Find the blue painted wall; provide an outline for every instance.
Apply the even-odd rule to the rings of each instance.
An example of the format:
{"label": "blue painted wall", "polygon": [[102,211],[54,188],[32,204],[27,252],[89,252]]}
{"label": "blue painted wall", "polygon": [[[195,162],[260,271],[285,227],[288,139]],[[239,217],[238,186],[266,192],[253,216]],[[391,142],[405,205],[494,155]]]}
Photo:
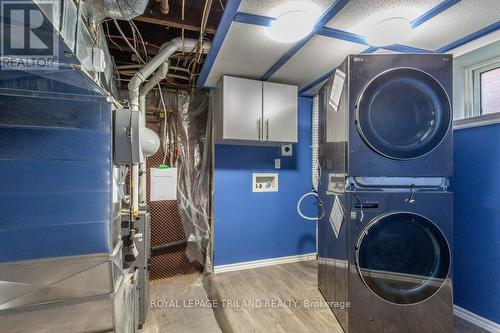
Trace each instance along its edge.
{"label": "blue painted wall", "polygon": [[454,292],[454,303],[472,312],[500,324],[500,145],[500,124],[492,125],[458,130],[454,130],[454,161],[455,167],[453,187],[454,191]]}
{"label": "blue painted wall", "polygon": [[43,86],[35,85],[38,91],[0,89],[0,262],[16,261],[104,252],[110,252],[111,198],[111,109],[104,97],[70,95],[52,92],[40,92],[45,87],[52,87],[50,82]]}
{"label": "blue painted wall", "polygon": [[[299,97],[299,142],[293,148],[293,157],[282,157],[280,147],[262,147],[227,145],[215,145],[214,198],[214,212],[215,216],[214,233],[214,264],[220,265],[316,252],[316,223],[302,220],[296,211],[296,204],[302,194],[311,191],[311,120],[312,98]],[[252,172],[279,172],[279,193],[252,193]],[[303,211],[311,216],[316,216],[316,203],[312,200],[304,203]],[[283,167],[279,170],[274,170],[274,158],[281,158]]]}

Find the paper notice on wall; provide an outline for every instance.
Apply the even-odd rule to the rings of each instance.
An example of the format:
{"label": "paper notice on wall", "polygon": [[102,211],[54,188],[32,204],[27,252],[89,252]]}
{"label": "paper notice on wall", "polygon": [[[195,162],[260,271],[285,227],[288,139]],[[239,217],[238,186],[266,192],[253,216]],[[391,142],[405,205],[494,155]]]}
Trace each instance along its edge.
{"label": "paper notice on wall", "polygon": [[333,230],[335,234],[335,237],[338,238],[344,218],[344,211],[340,202],[338,198],[338,196],[336,196],[329,220]]}
{"label": "paper notice on wall", "polygon": [[173,200],[177,200],[177,168],[159,169],[161,168],[151,168],[150,171],[151,178],[151,182],[150,201]]}
{"label": "paper notice on wall", "polygon": [[330,94],[329,101],[330,107],[331,105],[334,110],[334,111],[338,111],[338,109],[342,92],[344,84],[345,78],[345,74],[341,71],[337,69],[335,72],[332,88]]}

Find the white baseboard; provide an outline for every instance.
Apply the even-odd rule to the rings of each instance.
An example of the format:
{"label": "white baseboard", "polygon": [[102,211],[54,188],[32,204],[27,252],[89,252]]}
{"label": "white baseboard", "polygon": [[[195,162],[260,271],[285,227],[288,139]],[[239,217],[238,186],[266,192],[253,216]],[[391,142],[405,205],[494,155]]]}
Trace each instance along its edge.
{"label": "white baseboard", "polygon": [[463,308],[455,305],[453,311],[456,316],[476,326],[489,332],[496,333],[500,333],[500,324],[494,322],[482,317]]}
{"label": "white baseboard", "polygon": [[310,253],[306,254],[290,256],[269,259],[257,260],[253,261],[222,265],[214,266],[214,273],[220,273],[255,268],[288,263],[312,260],[316,259],[316,253]]}

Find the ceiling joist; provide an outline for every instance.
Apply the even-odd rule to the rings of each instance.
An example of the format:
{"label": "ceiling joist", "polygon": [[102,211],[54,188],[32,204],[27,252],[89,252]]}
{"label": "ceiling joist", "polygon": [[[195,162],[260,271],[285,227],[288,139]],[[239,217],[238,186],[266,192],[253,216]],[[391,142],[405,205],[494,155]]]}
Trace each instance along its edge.
{"label": "ceiling joist", "polygon": [[[200,26],[191,25],[181,22],[163,19],[158,18],[150,16],[143,15],[133,19],[136,21],[153,24],[161,26],[175,28],[188,30],[189,31],[200,32]],[[209,34],[215,34],[216,30],[215,28],[207,27],[204,31]]]}

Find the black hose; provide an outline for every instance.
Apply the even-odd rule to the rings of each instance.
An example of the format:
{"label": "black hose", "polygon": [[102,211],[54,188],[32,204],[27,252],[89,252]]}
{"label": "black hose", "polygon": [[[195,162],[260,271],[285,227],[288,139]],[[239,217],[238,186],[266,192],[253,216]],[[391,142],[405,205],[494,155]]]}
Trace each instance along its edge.
{"label": "black hose", "polygon": [[152,247],[151,250],[153,252],[162,250],[167,249],[181,245],[183,245],[187,244],[187,240],[179,240],[181,241],[176,241],[165,244]]}

